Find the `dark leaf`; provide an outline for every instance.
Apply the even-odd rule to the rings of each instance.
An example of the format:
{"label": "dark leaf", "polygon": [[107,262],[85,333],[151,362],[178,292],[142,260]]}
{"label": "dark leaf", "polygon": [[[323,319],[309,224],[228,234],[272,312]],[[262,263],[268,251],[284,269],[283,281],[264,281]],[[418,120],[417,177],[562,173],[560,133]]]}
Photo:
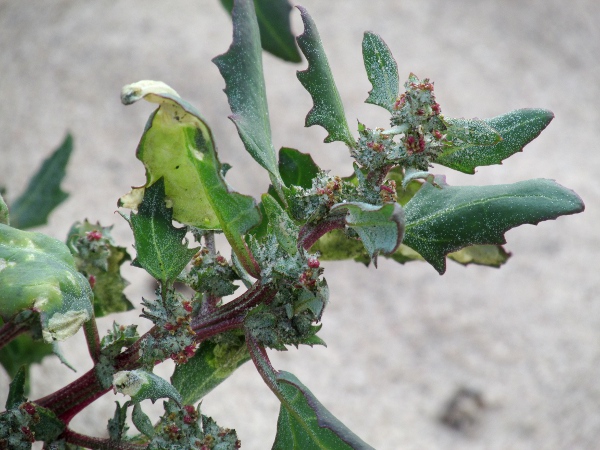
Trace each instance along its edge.
{"label": "dark leaf", "polygon": [[9,390],[5,406],[6,410],[12,409],[18,407],[22,403],[26,401],[25,394],[26,372],[26,366],[21,366],[17,371],[9,385]]}
{"label": "dark leaf", "polygon": [[302,153],[297,150],[289,148],[281,148],[279,152],[279,168],[284,184],[288,187],[292,185],[299,186],[306,189],[311,188],[313,179],[319,174],[320,170],[309,154]]}
{"label": "dark leaf", "polygon": [[132,421],[135,426],[140,432],[149,437],[152,438],[154,434],[154,429],[149,417],[143,412],[139,403],[135,403],[132,412]]}
{"label": "dark leaf", "polygon": [[282,403],[280,410],[277,427],[277,434],[273,446],[273,450],[306,449],[321,449],[325,450],[338,449],[371,449],[373,448],[363,441],[327,410],[316,398],[309,389],[305,386],[291,373],[279,371],[276,376],[276,381]]}
{"label": "dark leaf", "polygon": [[581,199],[574,192],[559,185],[552,180],[534,179],[509,185],[452,187],[447,185],[436,187],[429,183],[424,183],[421,189],[405,206],[406,220],[405,244],[415,250],[441,274],[446,271],[445,255],[465,247],[477,244],[496,245],[505,244],[504,233],[511,228],[524,224],[536,224],[541,221],[553,219],[563,215],[573,214],[583,211],[584,205]]}
{"label": "dark leaf", "polygon": [[53,154],[44,161],[42,165],[30,181],[26,190],[10,207],[10,218],[14,228],[25,229],[46,224],[49,214],[69,196],[61,190],[60,185],[65,175],[65,169],[72,151],[73,143],[72,136],[68,134],[59,148],[55,150]]}
{"label": "dark leaf", "polygon": [[[29,374],[29,365],[41,362],[43,358],[53,354],[52,345],[41,341],[35,341],[30,334],[22,334],[0,349],[0,363],[11,378],[15,377],[19,369],[24,366],[26,370],[26,375]],[[27,376],[26,381],[25,392],[29,392],[29,377]]]}
{"label": "dark leaf", "polygon": [[36,440],[50,442],[54,440],[63,432],[65,425],[51,410],[37,405],[35,405],[36,414],[39,417],[39,421],[31,424],[31,430],[35,435]]}
{"label": "dark leaf", "polygon": [[[293,34],[291,32],[289,19],[290,15],[291,6],[287,0],[255,0],[254,3],[260,32],[260,36],[263,49],[284,60],[292,62],[300,62],[301,58],[296,45]],[[231,13],[234,2],[233,0],[220,0],[224,7]]]}
{"label": "dark leaf", "polygon": [[164,182],[162,178],[145,190],[144,198],[139,206],[137,215],[132,213],[129,219],[134,234],[137,257],[133,262],[135,266],[144,268],[150,275],[164,283],[174,280],[181,272],[198,250],[187,248],[186,228],[175,228],[172,223],[173,211],[167,208],[165,203]]}

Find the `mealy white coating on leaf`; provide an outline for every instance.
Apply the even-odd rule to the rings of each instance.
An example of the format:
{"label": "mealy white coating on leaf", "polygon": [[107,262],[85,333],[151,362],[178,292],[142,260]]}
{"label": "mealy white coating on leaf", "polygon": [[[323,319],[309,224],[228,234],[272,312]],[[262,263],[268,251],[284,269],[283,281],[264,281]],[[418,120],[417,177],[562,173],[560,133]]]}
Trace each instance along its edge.
{"label": "mealy white coating on leaf", "polygon": [[115,393],[119,393],[130,396],[135,396],[139,391],[143,385],[148,383],[147,374],[141,371],[134,370],[132,371],[122,371],[118,372],[113,375],[113,385]]}
{"label": "mealy white coating on leaf", "polygon": [[69,311],[65,313],[56,313],[49,319],[47,328],[42,330],[43,337],[46,342],[61,341],[66,339],[75,334],[84,323],[90,319],[90,316],[88,312],[84,310],[80,310],[78,311]]}
{"label": "mealy white coating on leaf", "polygon": [[4,270],[5,268],[9,268],[14,266],[17,263],[9,261],[8,261],[2,258],[0,258],[0,271]]}

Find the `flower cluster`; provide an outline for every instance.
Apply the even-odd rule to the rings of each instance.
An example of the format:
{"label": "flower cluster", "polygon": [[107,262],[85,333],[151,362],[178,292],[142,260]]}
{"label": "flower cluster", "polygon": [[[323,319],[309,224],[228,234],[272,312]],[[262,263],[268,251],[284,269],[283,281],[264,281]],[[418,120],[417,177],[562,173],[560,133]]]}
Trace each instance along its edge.
{"label": "flower cluster", "polygon": [[169,357],[178,364],[183,364],[194,354],[196,349],[195,334],[190,324],[193,307],[192,302],[170,288],[163,295],[157,290],[157,298],[153,300],[144,299],[142,316],[154,322],[157,331],[152,337],[144,341],[142,351],[144,363],[151,367],[157,362]]}
{"label": "flower cluster", "polygon": [[396,166],[409,167],[421,170],[427,170],[430,165],[441,152],[445,144],[445,137],[444,133],[447,127],[441,114],[441,109],[435,98],[433,83],[426,79],[421,80],[411,73],[405,85],[405,92],[400,95],[395,104],[391,119],[391,128],[387,129],[377,128],[371,129],[359,123],[359,138],[355,147],[351,151],[352,155],[361,167],[371,172],[380,172],[385,173],[392,167]]}
{"label": "flower cluster", "polygon": [[173,450],[186,450],[190,449],[207,450],[211,449],[234,450],[240,448],[241,444],[237,437],[235,430],[219,427],[212,418],[202,415],[199,410],[190,405],[180,407],[173,401],[164,402],[165,413],[161,418],[161,423],[148,446],[148,450],[161,450],[167,448]]}

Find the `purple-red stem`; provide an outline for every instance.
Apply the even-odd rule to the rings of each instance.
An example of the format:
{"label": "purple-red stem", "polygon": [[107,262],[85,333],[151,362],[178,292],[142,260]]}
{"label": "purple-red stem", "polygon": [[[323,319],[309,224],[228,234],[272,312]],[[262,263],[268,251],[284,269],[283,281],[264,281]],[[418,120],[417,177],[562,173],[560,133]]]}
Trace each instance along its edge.
{"label": "purple-red stem", "polygon": [[0,349],[9,343],[18,336],[26,331],[27,331],[28,327],[23,324],[16,324],[12,322],[8,322],[1,327],[0,328]]}
{"label": "purple-red stem", "polygon": [[102,450],[142,450],[147,448],[147,445],[143,444],[136,444],[128,442],[121,442],[117,443],[111,440],[88,436],[80,434],[72,430],[67,428],[61,436],[64,439],[69,443],[87,448],[92,448]]}
{"label": "purple-red stem", "polygon": [[298,240],[298,246],[308,250],[318,241],[318,239],[328,232],[337,229],[344,229],[346,224],[345,219],[345,215],[334,215],[324,219],[324,220],[315,224],[307,224],[302,227],[299,233]]}

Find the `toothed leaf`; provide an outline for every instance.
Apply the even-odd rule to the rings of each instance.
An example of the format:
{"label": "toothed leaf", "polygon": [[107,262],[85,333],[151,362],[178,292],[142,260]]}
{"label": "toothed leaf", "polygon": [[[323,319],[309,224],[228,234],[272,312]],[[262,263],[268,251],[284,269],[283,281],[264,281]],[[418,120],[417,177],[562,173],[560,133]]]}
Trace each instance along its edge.
{"label": "toothed leaf", "polygon": [[145,190],[144,198],[139,206],[137,214],[131,214],[129,221],[134,233],[135,245],[137,256],[132,264],[145,269],[150,275],[164,283],[174,280],[186,266],[197,250],[187,248],[186,228],[175,228],[172,223],[173,210],[167,208],[165,203],[164,182],[162,178]]}
{"label": "toothed leaf", "polygon": [[10,217],[13,228],[26,229],[46,224],[50,213],[67,198],[68,194],[63,191],[60,185],[65,175],[65,169],[73,148],[73,139],[69,133],[60,146],[49,156],[31,179],[25,192],[10,206]]}
{"label": "toothed leaf", "polygon": [[244,144],[246,149],[259,164],[269,171],[272,182],[278,189],[282,184],[278,169],[275,151],[272,142],[268,108],[262,63],[261,39],[253,0],[239,0],[234,3],[232,12],[233,30],[233,42],[227,52],[213,59],[226,83],[225,91],[232,113],[231,119],[236,126],[240,137]]}
{"label": "toothed leaf", "polygon": [[445,256],[449,253],[471,245],[479,244],[498,245],[505,243],[504,233],[511,228],[524,224],[534,224],[561,216],[581,212],[584,208],[583,202],[574,192],[559,185],[551,180],[535,179],[507,185],[483,186],[450,186],[436,187],[429,183],[425,183],[413,198],[405,205],[406,221],[406,230],[403,243],[415,250],[441,274],[445,272],[446,265]]}
{"label": "toothed leaf", "polygon": [[554,117],[552,112],[541,109],[520,109],[492,118],[482,120],[499,134],[502,140],[492,145],[487,144],[461,145],[450,145],[438,156],[434,162],[465,173],[474,174],[476,167],[499,164],[505,159],[518,152],[522,151],[524,146],[537,137],[546,127]]}
{"label": "toothed leaf", "polygon": [[305,126],[320,125],[329,133],[324,142],[340,141],[345,143],[349,146],[354,147],[355,141],[349,129],[346,119],[343,106],[317,29],[315,24],[305,8],[297,6],[300,11],[304,25],[304,33],[297,37],[298,45],[308,61],[308,66],[306,70],[297,72],[298,79],[312,97],[314,105],[306,117]]}

